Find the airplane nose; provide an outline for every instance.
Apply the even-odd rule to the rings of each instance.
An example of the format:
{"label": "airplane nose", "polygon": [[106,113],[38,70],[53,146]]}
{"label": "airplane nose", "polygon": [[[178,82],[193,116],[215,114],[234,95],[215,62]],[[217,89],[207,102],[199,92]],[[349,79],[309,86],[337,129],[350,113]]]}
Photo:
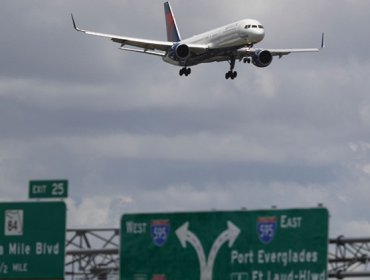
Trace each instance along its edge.
{"label": "airplane nose", "polygon": [[241,30],[239,34],[240,36],[241,37],[246,40],[247,44],[252,44],[257,43],[263,40],[265,35],[265,31],[262,25],[258,24],[254,25],[247,25]]}
{"label": "airplane nose", "polygon": [[257,43],[258,42],[262,41],[265,35],[265,33],[264,29],[255,29],[257,30],[253,30],[253,32],[250,37],[253,41]]}
{"label": "airplane nose", "polygon": [[261,29],[260,32],[260,37],[262,41],[263,37],[264,39],[265,33],[264,29]]}

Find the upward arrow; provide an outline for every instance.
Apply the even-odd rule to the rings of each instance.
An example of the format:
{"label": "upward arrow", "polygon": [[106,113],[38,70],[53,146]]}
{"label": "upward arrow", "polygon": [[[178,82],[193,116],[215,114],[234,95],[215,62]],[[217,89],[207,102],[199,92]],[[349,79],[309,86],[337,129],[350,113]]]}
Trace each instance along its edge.
{"label": "upward arrow", "polygon": [[228,242],[228,247],[232,247],[235,241],[239,235],[241,230],[230,221],[228,221],[227,224],[227,230],[226,230],[220,234],[213,244],[210,252],[208,257],[206,273],[206,279],[212,279],[213,268],[216,257],[220,249],[224,243]]}
{"label": "upward arrow", "polygon": [[182,246],[186,249],[187,243],[190,243],[194,248],[197,253],[200,264],[200,280],[212,280],[212,275],[214,263],[217,255],[219,251],[223,244],[228,242],[229,247],[233,246],[234,243],[240,233],[240,229],[232,223],[233,222],[228,221],[226,230],[220,234],[213,244],[207,262],[205,255],[202,245],[196,235],[188,230],[189,222],[185,223],[176,230],[176,234]]}
{"label": "upward arrow", "polygon": [[188,230],[189,222],[186,222],[180,227],[176,230],[176,234],[183,248],[186,248],[187,244],[187,242],[191,244],[195,250],[197,254],[200,264],[200,279],[205,279],[206,269],[206,259],[205,255],[204,250],[201,243],[195,234]]}

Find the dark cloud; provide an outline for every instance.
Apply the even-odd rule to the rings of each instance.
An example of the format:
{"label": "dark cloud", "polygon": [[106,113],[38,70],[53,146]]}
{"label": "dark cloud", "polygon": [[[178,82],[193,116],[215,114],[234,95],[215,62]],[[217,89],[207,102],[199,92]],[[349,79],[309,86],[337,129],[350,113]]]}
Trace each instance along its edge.
{"label": "dark cloud", "polygon": [[224,1],[171,1],[183,38],[246,17],[257,18],[264,24],[267,34],[262,46],[276,48],[295,47],[316,47],[320,45],[321,32],[325,32],[327,48],[318,54],[297,54],[274,60],[270,67],[263,69],[237,63],[238,79],[226,82],[223,75],[228,69],[228,63],[216,63],[194,67],[191,77],[179,77],[177,68],[163,63],[159,58],[120,51],[119,46],[101,38],[90,37],[73,30],[70,14],[74,13],[77,23],[83,28],[109,33],[155,39],[165,39],[163,3],[158,1],[6,1],[2,2],[0,13],[0,158],[1,198],[16,200],[26,198],[27,180],[39,178],[68,178],[71,183],[70,210],[76,214],[70,221],[72,226],[83,221],[90,213],[97,213],[96,225],[116,224],[109,214],[118,217],[120,211],[161,211],[209,209],[213,208],[232,209],[238,207],[262,208],[277,205],[281,207],[313,206],[322,201],[333,213],[332,233],[336,235],[351,225],[355,236],[357,227],[370,234],[369,224],[366,220],[368,189],[370,167],[370,100],[368,96],[370,63],[367,51],[370,41],[360,30],[369,25],[369,2],[340,0],[335,5],[317,0],[304,3],[290,0],[274,1]]}

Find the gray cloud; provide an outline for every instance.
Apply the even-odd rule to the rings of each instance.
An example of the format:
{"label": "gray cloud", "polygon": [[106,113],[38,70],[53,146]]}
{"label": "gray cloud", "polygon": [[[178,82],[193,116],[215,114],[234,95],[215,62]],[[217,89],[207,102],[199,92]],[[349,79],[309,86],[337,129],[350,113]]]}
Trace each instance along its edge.
{"label": "gray cloud", "polygon": [[370,106],[368,73],[370,69],[368,50],[370,41],[360,30],[369,25],[368,12],[370,5],[367,1],[340,1],[335,5],[317,0],[304,3],[290,0],[274,1],[211,1],[171,1],[183,37],[247,17],[258,18],[265,26],[267,34],[262,47],[319,47],[322,30],[326,35],[327,48],[319,54],[294,55],[274,60],[270,68],[260,69],[241,63],[237,65],[238,79],[232,82],[223,79],[228,66],[225,62],[193,67],[192,75],[186,78],[178,76],[178,69],[154,57],[122,52],[108,40],[86,36],[73,30],[70,15],[72,11],[80,27],[103,32],[156,39],[165,39],[162,1],[34,1],[30,2],[3,0],[0,15],[0,166],[0,196],[7,200],[26,199],[28,180],[42,178],[69,178],[71,187],[69,224],[88,226],[92,212],[97,217],[90,226],[117,225],[119,215],[124,212],[191,210],[250,208],[315,206],[322,201],[332,213],[331,234],[364,235],[369,233],[368,204],[370,167],[369,146]]}

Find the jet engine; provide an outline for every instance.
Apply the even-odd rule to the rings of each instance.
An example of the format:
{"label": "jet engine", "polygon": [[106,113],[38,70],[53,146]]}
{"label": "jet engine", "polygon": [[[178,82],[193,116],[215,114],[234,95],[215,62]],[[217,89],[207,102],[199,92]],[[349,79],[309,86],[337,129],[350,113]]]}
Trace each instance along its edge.
{"label": "jet engine", "polygon": [[252,62],[255,66],[263,68],[269,66],[271,63],[273,58],[271,52],[267,50],[257,50],[252,56]]}
{"label": "jet engine", "polygon": [[187,59],[190,55],[190,51],[189,47],[185,44],[178,44],[173,46],[171,51],[172,53],[172,54],[176,60],[183,60]]}

